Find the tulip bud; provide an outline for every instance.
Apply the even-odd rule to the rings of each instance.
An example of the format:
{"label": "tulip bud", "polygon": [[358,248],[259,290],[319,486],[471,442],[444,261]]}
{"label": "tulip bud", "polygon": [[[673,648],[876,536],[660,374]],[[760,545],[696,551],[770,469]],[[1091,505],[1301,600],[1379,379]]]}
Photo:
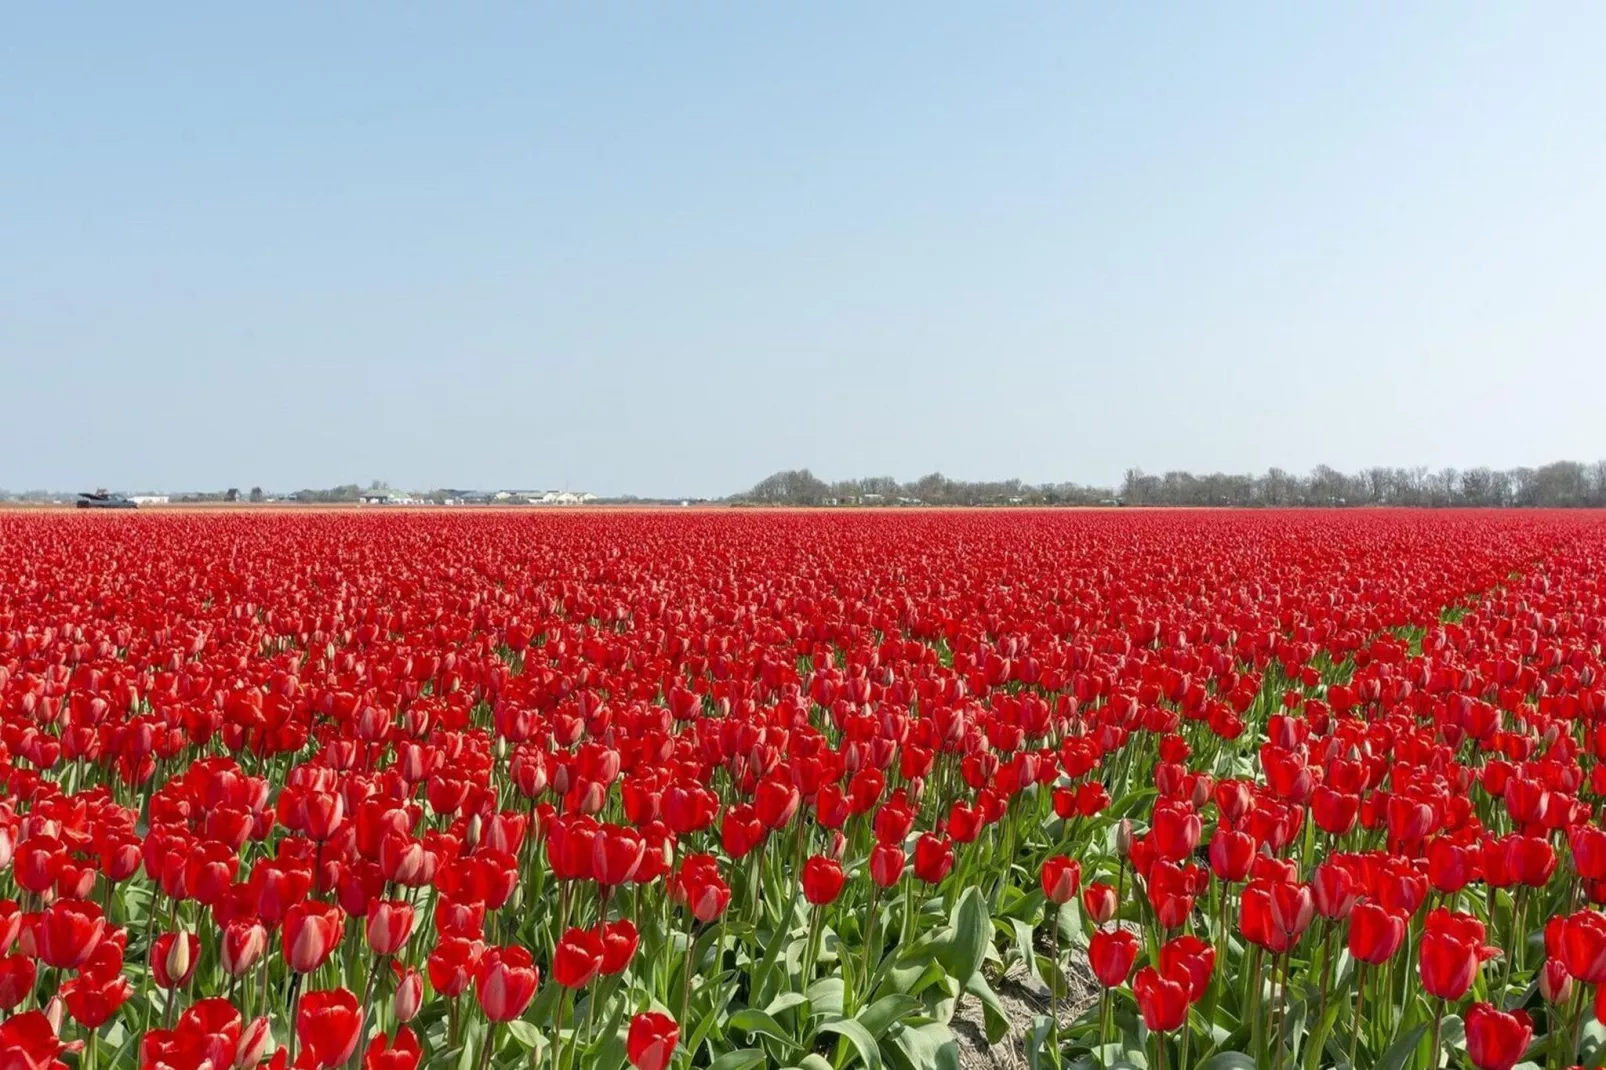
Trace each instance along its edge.
{"label": "tulip bud", "polygon": [[1544,735],[1544,746],[1547,748],[1553,746],[1556,742],[1560,735],[1560,730],[1558,725],[1553,723],[1546,727]]}
{"label": "tulip bud", "polygon": [[1117,825],[1115,835],[1115,848],[1117,856],[1123,860],[1129,857],[1132,849],[1133,839],[1132,824],[1130,818],[1122,818]]}
{"label": "tulip bud", "polygon": [[268,1018],[264,1016],[253,1020],[246,1025],[239,1040],[233,1065],[238,1070],[259,1065],[269,1054],[269,1050],[272,1044],[272,1035]]}
{"label": "tulip bud", "polygon": [[169,947],[165,965],[169,977],[180,983],[189,976],[191,965],[191,948],[187,933],[180,931]]}
{"label": "tulip bud", "polygon": [[1206,777],[1199,777],[1194,782],[1192,794],[1192,804],[1196,810],[1201,809],[1208,803],[1211,797],[1211,790],[1212,786]]}
{"label": "tulip bud", "polygon": [[835,830],[827,853],[834,859],[840,861],[844,855],[847,843],[846,837],[841,830]]}
{"label": "tulip bud", "polygon": [[466,827],[464,848],[465,852],[469,852],[478,845],[481,835],[481,819],[479,814],[475,813],[470,818]]}
{"label": "tulip bud", "polygon": [[414,1018],[420,1009],[422,997],[422,978],[418,970],[407,970],[398,980],[393,1002],[393,1009],[398,1021],[405,1023]]}
{"label": "tulip bud", "polygon": [[1563,960],[1549,957],[1539,973],[1538,987],[1543,999],[1554,1005],[1564,1005],[1571,997],[1573,990],[1573,980]]}
{"label": "tulip bud", "polygon": [[45,1015],[53,1032],[59,1036],[64,1019],[65,1005],[63,998],[59,995],[51,998],[45,1009]]}
{"label": "tulip bud", "polygon": [[905,791],[911,803],[918,806],[923,798],[925,787],[925,779],[921,777],[910,778],[905,787]]}

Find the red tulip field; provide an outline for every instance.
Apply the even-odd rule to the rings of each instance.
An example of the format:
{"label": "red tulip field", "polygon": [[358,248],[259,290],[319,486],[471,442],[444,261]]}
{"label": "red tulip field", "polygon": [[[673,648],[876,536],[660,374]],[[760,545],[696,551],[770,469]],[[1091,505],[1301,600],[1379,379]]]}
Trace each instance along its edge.
{"label": "red tulip field", "polygon": [[[1572,1067],[1606,1060],[1606,517],[1582,511],[513,511],[0,512],[0,1070],[668,1069],[957,1070],[962,1014],[980,1023],[1000,1062],[1028,1068]],[[1004,989],[1036,1000],[1024,1019]]]}

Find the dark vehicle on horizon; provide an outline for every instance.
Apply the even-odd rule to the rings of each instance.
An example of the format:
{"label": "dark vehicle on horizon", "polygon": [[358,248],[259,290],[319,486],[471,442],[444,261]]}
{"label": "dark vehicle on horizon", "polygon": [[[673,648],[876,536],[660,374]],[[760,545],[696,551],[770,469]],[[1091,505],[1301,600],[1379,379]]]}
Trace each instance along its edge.
{"label": "dark vehicle on horizon", "polygon": [[137,503],[120,494],[110,494],[105,492],[79,493],[76,503],[76,507],[82,509],[137,509]]}

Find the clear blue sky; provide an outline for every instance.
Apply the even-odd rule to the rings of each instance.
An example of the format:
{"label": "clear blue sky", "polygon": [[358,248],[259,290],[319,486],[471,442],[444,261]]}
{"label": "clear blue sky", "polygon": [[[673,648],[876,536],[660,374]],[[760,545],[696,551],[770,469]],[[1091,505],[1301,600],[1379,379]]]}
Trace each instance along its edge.
{"label": "clear blue sky", "polygon": [[1507,465],[1606,457],[1606,3],[990,4],[912,3],[238,4],[8,4],[0,23],[0,487],[161,489],[319,486],[384,477],[397,486],[565,486],[604,493],[725,494],[786,466],[820,473],[1115,482],[1126,467],[1249,470],[1387,464]]}

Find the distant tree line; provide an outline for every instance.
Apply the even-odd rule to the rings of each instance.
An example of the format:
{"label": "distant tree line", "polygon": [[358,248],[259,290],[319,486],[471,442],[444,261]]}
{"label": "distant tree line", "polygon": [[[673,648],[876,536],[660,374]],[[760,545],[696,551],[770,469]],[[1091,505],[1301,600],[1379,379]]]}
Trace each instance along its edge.
{"label": "distant tree line", "polygon": [[876,506],[920,505],[962,506],[1008,505],[1091,505],[1114,502],[1114,490],[1069,483],[1031,485],[1018,479],[976,482],[954,480],[935,472],[905,484],[886,476],[826,482],[804,469],[774,473],[747,491],[731,497],[733,503],[802,506],[847,505]]}
{"label": "distant tree line", "polygon": [[1260,475],[1215,473],[1200,475],[1178,470],[1156,475],[1134,468],[1127,472],[1119,489],[1067,483],[1033,485],[1017,480],[974,482],[951,480],[937,472],[907,484],[885,477],[826,482],[806,469],[778,472],[730,499],[734,504],[895,506],[1096,505],[1258,507],[1338,506],[1606,508],[1606,460],[1588,464],[1562,460],[1539,467],[1446,469],[1373,467],[1351,475],[1320,465],[1305,477],[1275,467]]}

